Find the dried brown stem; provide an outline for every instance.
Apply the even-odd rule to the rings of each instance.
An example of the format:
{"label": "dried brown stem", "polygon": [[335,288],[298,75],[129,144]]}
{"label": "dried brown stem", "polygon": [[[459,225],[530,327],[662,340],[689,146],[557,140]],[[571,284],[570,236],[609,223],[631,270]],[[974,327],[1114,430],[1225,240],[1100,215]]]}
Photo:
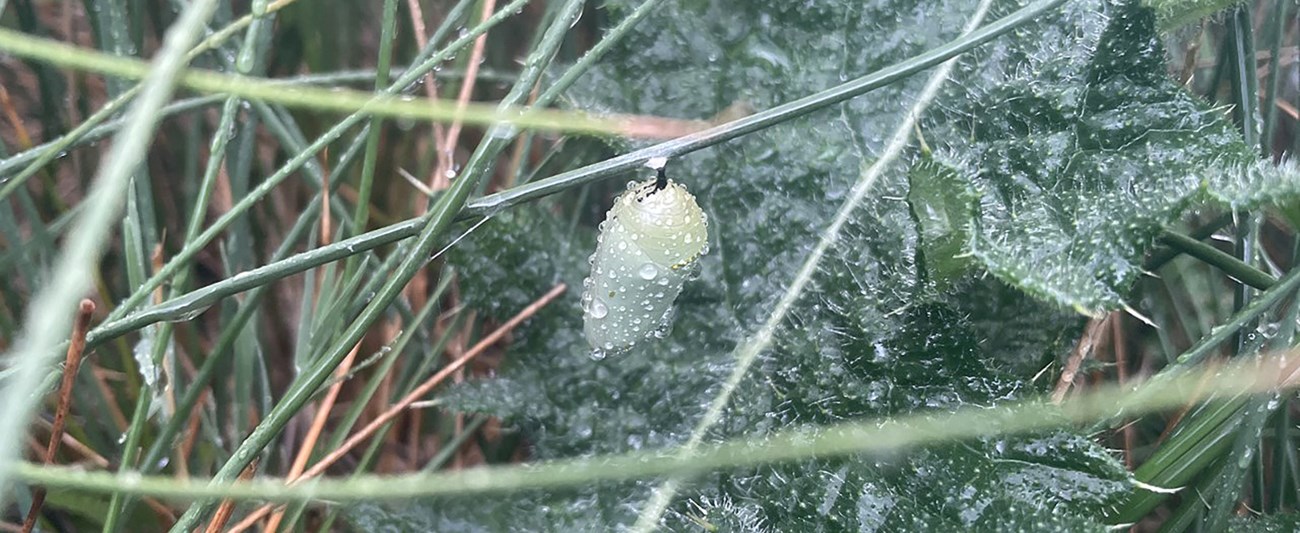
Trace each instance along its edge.
{"label": "dried brown stem", "polygon": [[[302,473],[322,432],[334,405],[345,382],[344,378],[348,375],[360,347],[359,342],[351,350],[336,370],[336,380],[330,388],[322,402],[297,454],[287,477],[296,478]],[[263,531],[270,533],[276,532],[283,517],[283,511],[277,511],[269,520]]]}
{"label": "dried brown stem", "polygon": [[[438,152],[439,160],[438,168],[430,184],[431,188],[435,191],[445,189],[449,184],[453,154],[458,142],[463,125],[462,120],[458,119],[452,123]],[[477,76],[484,52],[488,34],[485,32],[476,38],[473,48],[466,67],[466,71],[457,99],[458,103],[457,112],[462,112],[467,106],[476,84]],[[483,0],[480,24],[486,22],[491,16],[495,10],[496,0]]]}
{"label": "dried brown stem", "polygon": [[[205,533],[219,533],[229,520],[235,508],[236,500],[231,499],[227,499],[222,501],[220,505],[215,512],[212,519],[205,530]],[[245,467],[238,477],[239,481],[246,481],[252,478],[255,473],[259,461],[255,458],[252,462]]]}
{"label": "dried brown stem", "polygon": [[[1111,321],[1111,342],[1113,346],[1113,352],[1118,375],[1118,381],[1121,386],[1129,382],[1127,348],[1123,328],[1123,321],[1120,317]],[[1126,424],[1121,428],[1123,445],[1123,456],[1126,467],[1131,471],[1134,467],[1133,451],[1135,447],[1136,437],[1132,423]]]}
{"label": "dried brown stem", "polygon": [[1052,402],[1058,404],[1063,401],[1066,394],[1074,382],[1084,359],[1092,352],[1100,334],[1104,329],[1105,323],[1109,317],[1104,318],[1095,318],[1090,320],[1084,332],[1070,356],[1052,395]]}
{"label": "dried brown stem", "polygon": [[[486,336],[460,357],[440,370],[406,396],[383,412],[366,426],[351,436],[338,448],[334,450],[298,477],[290,479],[286,484],[295,484],[303,480],[318,476],[357,446],[366,440],[446,379],[497,342],[527,319],[564,293],[567,287],[563,284],[559,284],[543,296],[522,310],[504,324]],[[272,511],[273,506],[267,505],[250,514],[227,533],[238,533]]]}
{"label": "dried brown stem", "polygon": [[[67,417],[72,401],[72,390],[84,351],[89,323],[95,310],[95,303],[88,299],[82,299],[74,323],[70,343],[67,350],[55,415],[51,427],[50,436],[43,460],[46,465],[54,463],[64,432]],[[28,533],[32,531],[39,516],[47,491],[42,487],[38,487],[33,490],[31,506],[23,524],[22,531]]]}
{"label": "dried brown stem", "polygon": [[125,432],[129,423],[120,407],[112,387],[110,387],[107,381],[106,374],[111,375],[110,371],[104,369],[96,365],[92,362],[90,369],[96,386],[101,392],[107,401],[106,406],[116,428],[121,432]]}
{"label": "dried brown stem", "polygon": [[[422,9],[419,0],[408,0],[407,4],[411,15],[412,28],[418,49],[422,50],[426,48],[428,40]],[[426,95],[430,100],[436,100],[438,96],[438,87],[436,79],[432,71],[425,74],[424,87]],[[445,130],[441,122],[433,121],[432,126],[435,148],[443,145],[446,141],[446,135]],[[436,154],[436,162],[434,174],[429,181],[432,186],[436,181],[438,169],[451,167],[447,155],[439,150]]]}
{"label": "dried brown stem", "polygon": [[1278,108],[1289,116],[1292,120],[1300,120],[1300,110],[1294,105],[1281,98],[1275,98],[1275,104]]}
{"label": "dried brown stem", "polygon": [[328,149],[324,149],[321,154],[322,177],[321,192],[322,206],[321,204],[320,237],[319,239],[322,246],[330,244],[332,232],[332,211],[330,208],[330,179],[328,161]]}
{"label": "dried brown stem", "polygon": [[[112,465],[108,460],[97,452],[75,438],[75,437],[64,432],[61,439],[62,445],[86,459],[99,468],[108,468]],[[47,430],[52,429],[52,424],[43,420],[38,420],[37,424]],[[38,445],[37,449],[43,453],[47,446],[38,442],[34,437],[32,440]]]}
{"label": "dried brown stem", "polygon": [[15,132],[19,145],[22,149],[29,149],[33,146],[33,142],[29,133],[21,117],[15,108],[8,92],[4,85],[0,83],[0,109]]}

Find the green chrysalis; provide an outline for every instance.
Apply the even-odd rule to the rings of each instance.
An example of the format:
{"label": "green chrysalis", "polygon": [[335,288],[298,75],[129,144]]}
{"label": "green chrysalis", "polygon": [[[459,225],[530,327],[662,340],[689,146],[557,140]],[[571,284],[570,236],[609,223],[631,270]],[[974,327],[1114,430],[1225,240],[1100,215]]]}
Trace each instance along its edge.
{"label": "green chrysalis", "polygon": [[626,191],[618,196],[601,225],[596,252],[591,257],[591,274],[584,282],[582,301],[585,334],[597,358],[626,349],[649,337],[663,337],[671,322],[674,302],[699,258],[708,251],[707,216],[684,186],[666,178],[661,161],[651,161],[658,164],[658,177],[646,181],[629,183]]}

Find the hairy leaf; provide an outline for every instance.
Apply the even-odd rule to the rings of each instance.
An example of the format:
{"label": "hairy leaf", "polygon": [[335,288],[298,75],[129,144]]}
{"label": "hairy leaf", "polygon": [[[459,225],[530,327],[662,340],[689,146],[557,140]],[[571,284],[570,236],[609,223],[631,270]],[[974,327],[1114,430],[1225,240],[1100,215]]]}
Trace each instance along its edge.
{"label": "hairy leaf", "polygon": [[[1253,205],[1289,195],[1290,180],[1259,169],[1220,111],[1209,108],[1168,81],[1149,10],[1100,2],[1074,2],[967,57],[921,129],[933,157],[910,156],[884,173],[778,331],[774,345],[747,376],[708,438],[759,438],[772,430],[972,404],[987,405],[1042,393],[1046,384],[1032,380],[1044,364],[1067,353],[1082,324],[1074,309],[1095,310],[1119,304],[1155,234],[1196,204]],[[549,307],[517,332],[501,376],[457,388],[445,399],[461,410],[498,415],[524,432],[535,460],[667,448],[683,443],[732,368],[731,350],[766,318],[858,176],[872,163],[924,81],[920,77],[669,163],[668,172],[695,192],[711,220],[711,248],[697,280],[686,283],[669,337],[603,360],[590,359],[575,296]],[[1063,433],[946,444],[895,457],[869,456],[804,461],[715,473],[687,482],[664,523],[673,530],[1100,530],[1100,511],[1130,489],[1125,469],[1087,435]],[[698,118],[779,104],[896,62],[953,38],[974,8],[974,2],[758,0],[738,9],[728,1],[669,1],[571,91],[572,102],[583,108]],[[466,300],[497,317],[520,308],[560,279],[572,285],[584,275],[591,244],[589,229],[571,235],[551,212],[522,210],[490,222],[453,257],[467,275]],[[487,505],[450,499],[395,508],[354,508],[350,514],[404,517],[416,528],[457,523],[492,530],[507,509],[519,529],[626,525],[634,521],[656,479],[568,491],[515,494]],[[577,206],[579,213],[601,212],[621,183],[591,187],[601,207]],[[616,19],[632,4],[615,0],[605,6]],[[1002,4],[991,17],[1016,8]]]}
{"label": "hairy leaf", "polygon": [[955,169],[979,195],[978,213],[970,222],[976,230],[969,251],[990,273],[1045,300],[1090,313],[1119,307],[1127,290],[1142,273],[1141,261],[1156,235],[1194,206],[1213,205],[1223,208],[1247,208],[1296,194],[1296,181],[1270,168],[1256,165],[1254,152],[1245,145],[1222,109],[1212,109],[1166,76],[1164,50],[1154,28],[1154,13],[1136,5],[1092,6],[1109,24],[1085,15],[1067,31],[1049,31],[1020,50],[993,47],[984,52],[985,61],[968,63],[965,74],[978,82],[957,84],[949,105],[927,125],[927,138],[945,140],[935,157]]}

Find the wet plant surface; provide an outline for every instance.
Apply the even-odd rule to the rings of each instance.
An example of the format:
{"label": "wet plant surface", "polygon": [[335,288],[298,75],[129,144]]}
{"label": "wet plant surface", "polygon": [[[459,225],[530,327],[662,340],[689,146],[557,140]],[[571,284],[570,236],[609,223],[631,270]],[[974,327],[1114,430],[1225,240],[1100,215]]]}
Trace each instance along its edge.
{"label": "wet plant surface", "polygon": [[[1138,6],[1074,3],[968,55],[919,129],[933,155],[913,154],[893,167],[857,214],[757,368],[751,372],[710,438],[759,437],[774,429],[975,404],[984,405],[1043,394],[1050,383],[1031,379],[1044,363],[1067,355],[1085,320],[1070,310],[1098,312],[1118,307],[1136,280],[1158,233],[1194,208],[1252,208],[1293,195],[1295,182],[1261,165],[1225,116],[1169,79],[1153,13]],[[855,178],[873,159],[922,80],[914,78],[824,111],[672,162],[672,173],[696,189],[714,225],[715,253],[703,259],[702,279],[687,284],[670,337],[603,361],[586,360],[574,304],[559,307],[525,328],[499,378],[455,391],[456,404],[521,424],[538,459],[666,447],[685,440],[731,365],[730,351],[764,317]],[[945,445],[899,457],[821,460],[708,475],[694,480],[673,506],[667,524],[677,530],[703,522],[731,530],[1102,530],[1104,510],[1133,488],[1116,456],[1083,431]],[[955,2],[945,6],[825,1],[790,9],[785,2],[756,2],[740,13],[721,2],[685,3],[652,16],[642,31],[574,90],[579,107],[679,116],[710,116],[738,102],[761,109],[907,57],[954,36],[975,3]],[[517,266],[539,273],[527,295],[583,274],[567,256],[589,247],[579,235],[538,237],[537,214],[490,222],[456,257],[469,273],[500,269],[504,251],[523,260],[500,279],[479,275],[470,283],[490,306],[500,301],[493,287],[518,285]],[[502,513],[538,520],[532,524],[630,522],[652,484],[628,484],[451,510],[437,506],[407,508],[414,520],[470,520]]]}
{"label": "wet plant surface", "polygon": [[[153,181],[184,175],[168,188],[129,175],[122,235],[106,245],[114,266],[100,289],[111,307],[90,348],[117,357],[75,390],[73,434],[125,471],[216,480],[297,477],[311,463],[338,479],[344,498],[278,509],[233,495],[226,520],[270,520],[283,526],[381,531],[545,531],[659,528],[674,531],[1104,531],[1117,526],[1285,531],[1295,527],[1300,471],[1289,391],[1233,392],[1169,415],[1128,416],[1126,410],[1082,416],[1070,404],[1093,388],[1123,396],[1139,378],[1174,379],[1219,359],[1247,360],[1292,349],[1297,321],[1294,222],[1300,193],[1285,102],[1297,94],[1294,79],[1295,24],[1277,6],[1085,0],[1051,5],[1012,1],[806,0],[610,0],[594,5],[576,0],[502,9],[479,74],[467,65],[473,2],[433,2],[451,20],[438,31],[459,46],[431,65],[453,98],[443,61],[483,84],[465,94],[503,102],[493,125],[439,147],[448,131],[413,117],[294,115],[279,106],[294,95],[229,100],[188,130],[182,169],[152,161]],[[688,188],[709,222],[674,204],[664,234],[691,244],[656,242],[656,228],[623,228],[638,211],[610,207],[629,181],[645,182],[655,171],[602,171],[617,155],[678,149],[634,136],[533,133],[518,106],[556,104],[561,110],[727,127],[913,60],[979,27],[1013,18],[1013,26],[943,67],[924,68],[828,106],[813,104],[728,140],[671,152],[666,176]],[[194,67],[255,76],[301,71],[332,73],[387,53],[416,66],[428,57],[393,35],[407,13],[388,0],[382,26],[331,35],[323,29],[347,23],[293,5],[276,29],[258,19],[244,39]],[[4,134],[0,183],[5,338],[18,339],[21,303],[51,278],[68,208],[52,190],[68,171],[25,169],[41,151]],[[99,495],[69,473],[50,494],[45,524],[112,529],[194,529],[220,502],[141,506],[139,486]],[[862,453],[816,452],[857,423],[907,431],[929,413],[1009,412],[989,428],[955,422],[904,447],[861,443]],[[482,478],[428,477],[429,483],[460,483],[467,493],[392,500],[380,481],[348,493],[348,474],[466,471],[487,464]],[[664,478],[606,472],[600,460],[685,465]],[[811,444],[796,458],[748,461],[793,434]],[[515,482],[515,463],[550,465],[560,482]],[[0,516],[20,522],[35,492],[20,484]],[[178,254],[198,266],[160,279],[156,301],[149,276]],[[733,450],[735,462],[691,464],[697,448]],[[581,53],[622,21],[598,60],[584,64]],[[408,73],[392,91],[427,92],[429,79]],[[1199,24],[1187,12],[1226,7],[1226,20]],[[584,311],[621,332],[584,333]],[[131,57],[127,34],[95,45]],[[584,116],[569,114],[555,128],[590,131]],[[300,173],[306,180],[271,194],[272,183]],[[0,378],[13,383],[23,366],[5,362]],[[346,445],[368,423],[380,437]],[[208,217],[228,225],[206,237],[199,233]],[[561,283],[569,288],[558,299],[534,303]],[[127,14],[95,13],[97,28]],[[418,188],[394,178],[411,167]],[[347,39],[376,46],[344,53]],[[257,150],[270,137],[284,154]],[[0,33],[0,50],[23,51]],[[1044,416],[1048,397],[1064,407]]]}

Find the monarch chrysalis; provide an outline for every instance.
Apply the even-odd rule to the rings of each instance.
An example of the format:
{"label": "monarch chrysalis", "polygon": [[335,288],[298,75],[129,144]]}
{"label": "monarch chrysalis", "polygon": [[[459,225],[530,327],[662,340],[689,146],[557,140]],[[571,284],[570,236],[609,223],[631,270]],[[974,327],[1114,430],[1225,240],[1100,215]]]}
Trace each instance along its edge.
{"label": "monarch chrysalis", "polygon": [[629,183],[626,191],[617,197],[601,225],[596,252],[591,257],[591,274],[584,282],[582,301],[585,335],[598,357],[627,348],[650,336],[663,336],[672,318],[673,305],[698,258],[707,252],[707,217],[685,187],[667,178],[663,169],[664,160],[651,160],[658,171],[656,178],[647,181]]}

